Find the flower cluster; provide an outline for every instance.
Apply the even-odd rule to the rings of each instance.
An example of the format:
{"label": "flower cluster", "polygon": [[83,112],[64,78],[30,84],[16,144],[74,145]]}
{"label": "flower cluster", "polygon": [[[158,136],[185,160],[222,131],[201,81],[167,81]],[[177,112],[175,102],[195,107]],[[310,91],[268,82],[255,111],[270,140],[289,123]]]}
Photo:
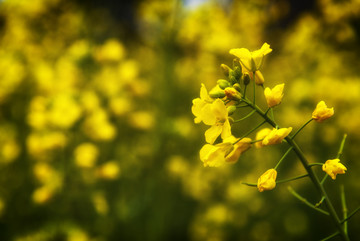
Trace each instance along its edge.
{"label": "flower cluster", "polygon": [[[276,106],[280,105],[284,96],[284,83],[278,84],[272,88],[264,87],[265,80],[260,70],[263,65],[265,56],[273,51],[268,43],[264,43],[261,48],[252,52],[245,48],[230,49],[229,53],[235,56],[232,68],[224,64],[220,66],[225,75],[226,79],[219,79],[216,86],[208,91],[204,84],[201,84],[200,93],[200,97],[193,100],[192,112],[195,116],[194,121],[197,125],[202,122],[206,125],[210,126],[205,133],[205,140],[207,143],[200,149],[200,159],[206,167],[218,167],[228,163],[233,163],[237,162],[241,155],[250,148],[254,144],[256,148],[261,148],[266,146],[280,144],[286,140],[291,147],[284,155],[275,167],[268,170],[259,178],[256,185],[259,191],[271,190],[276,187],[277,167],[294,147],[290,142],[307,124],[313,120],[317,122],[322,122],[331,117],[334,113],[333,108],[328,108],[324,101],[320,101],[313,112],[309,121],[291,136],[292,127],[281,127],[275,122],[273,110]],[[243,120],[251,117],[254,112],[263,117],[264,121],[240,137],[235,137],[231,130],[237,123]],[[346,168],[336,159],[327,161],[323,166],[323,170],[335,180],[336,175],[345,173]],[[255,90],[256,86],[262,86],[264,95],[268,109],[263,111],[255,104]],[[240,119],[236,119],[237,110],[241,108],[249,108],[251,111],[245,116],[240,116]],[[265,123],[269,124],[271,128],[267,127],[258,131],[254,139],[249,136]],[[253,87],[253,96],[248,96],[247,89]]]}

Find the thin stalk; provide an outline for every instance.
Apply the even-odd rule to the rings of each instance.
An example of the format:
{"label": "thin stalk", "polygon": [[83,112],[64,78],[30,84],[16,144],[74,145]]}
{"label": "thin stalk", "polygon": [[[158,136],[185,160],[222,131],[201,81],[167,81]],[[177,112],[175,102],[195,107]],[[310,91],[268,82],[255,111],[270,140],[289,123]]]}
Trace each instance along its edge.
{"label": "thin stalk", "polygon": [[291,148],[287,148],[289,149],[287,150],[279,161],[274,168],[276,170],[281,163],[290,152],[293,148],[294,147],[289,147]]}
{"label": "thin stalk", "polygon": [[238,120],[235,120],[234,123],[236,123],[244,120],[248,118],[256,112],[256,110],[253,110],[244,117]]}
{"label": "thin stalk", "polygon": [[352,212],[348,215],[346,219],[344,219],[340,222],[341,224],[347,221],[348,220],[360,210],[360,207],[357,208]]}
{"label": "thin stalk", "polygon": [[241,137],[232,144],[235,144],[247,136],[253,132],[265,123],[267,122],[265,120],[259,124],[255,127],[246,133]]}
{"label": "thin stalk", "polygon": [[325,163],[313,163],[309,164],[310,167],[315,166],[321,166]]}
{"label": "thin stalk", "polygon": [[306,127],[306,125],[310,123],[313,119],[312,118],[309,120],[301,127],[291,136],[291,139],[294,139],[297,134],[305,127]]}
{"label": "thin stalk", "polygon": [[[285,139],[290,146],[292,146],[294,151],[298,157],[308,174],[311,180],[318,191],[320,195],[325,197],[325,202],[329,211],[329,213],[340,234],[345,241],[349,241],[349,236],[345,233],[343,228],[340,222],[339,218],[331,201],[328,197],[327,193],[317,177],[314,172],[309,165],[309,163],[300,148],[294,140],[288,136]],[[274,121],[267,116],[257,105],[252,105],[245,97],[243,101],[251,105],[264,120],[274,127],[278,126],[277,125]]]}
{"label": "thin stalk", "polygon": [[[347,208],[345,196],[344,185],[341,185],[340,187],[341,201],[343,214],[343,218],[345,221],[347,218],[348,210]],[[348,233],[348,224],[346,220],[345,222],[343,223],[344,229],[344,231],[347,235]]]}
{"label": "thin stalk", "polygon": [[323,239],[320,240],[322,241],[326,241],[332,239],[334,237],[338,236],[340,233],[338,231],[334,233],[327,237]]}
{"label": "thin stalk", "polygon": [[284,183],[300,179],[306,177],[308,177],[308,174],[302,174],[304,175],[300,175],[295,177],[290,178],[277,181],[276,182],[277,184]]}
{"label": "thin stalk", "polygon": [[255,72],[257,71],[253,71],[253,103],[255,106],[255,102],[256,98],[255,99],[256,95],[256,87],[255,76]]}
{"label": "thin stalk", "polygon": [[347,136],[347,134],[344,134],[342,141],[340,145],[340,147],[338,153],[336,157],[336,159],[339,159],[341,157],[345,143]]}
{"label": "thin stalk", "polygon": [[294,190],[289,186],[288,189],[292,195],[302,202],[306,205],[315,210],[326,215],[331,215],[328,212],[317,207],[311,203],[306,199],[300,195]]}

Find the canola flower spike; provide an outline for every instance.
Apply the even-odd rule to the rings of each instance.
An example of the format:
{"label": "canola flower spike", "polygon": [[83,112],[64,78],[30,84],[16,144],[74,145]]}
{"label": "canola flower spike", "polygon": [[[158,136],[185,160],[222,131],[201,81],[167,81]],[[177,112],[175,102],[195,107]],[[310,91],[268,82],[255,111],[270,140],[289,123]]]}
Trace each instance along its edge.
{"label": "canola flower spike", "polygon": [[200,158],[206,168],[206,166],[213,167],[217,167],[221,166],[226,163],[235,163],[239,159],[240,155],[251,147],[251,138],[245,138],[235,144],[231,144],[237,140],[234,136],[229,136],[231,137],[226,138],[223,143],[217,144],[216,145],[206,144],[201,148],[200,153]]}
{"label": "canola flower spike", "polygon": [[267,190],[271,190],[275,188],[276,187],[276,183],[277,171],[274,169],[268,169],[264,174],[259,177],[257,185],[259,192],[262,192]]}
{"label": "canola flower spike", "polygon": [[268,107],[271,108],[276,106],[280,104],[282,100],[284,94],[283,93],[284,85],[286,84],[280,84],[271,89],[268,87],[265,88],[264,93],[267,103]]}
{"label": "canola flower spike", "polygon": [[262,142],[262,145],[265,146],[270,145],[277,144],[281,143],[284,138],[287,137],[292,130],[292,127],[288,127],[290,128],[285,128],[275,129],[275,128],[266,136]]}
{"label": "canola flower spike", "polygon": [[230,49],[229,53],[239,58],[243,66],[249,71],[253,72],[259,70],[263,62],[263,57],[272,51],[269,44],[265,43],[264,43],[260,49],[251,52],[247,49],[246,48],[242,48]]}
{"label": "canola flower spike", "polygon": [[216,99],[210,106],[210,110],[206,110],[209,111],[206,115],[206,117],[210,119],[204,119],[204,122],[211,123],[212,125],[205,133],[205,138],[206,140],[209,144],[213,144],[220,134],[223,140],[228,137],[231,136],[231,128],[228,116],[228,112],[226,107],[223,101],[219,99]]}
{"label": "canola flower spike", "polygon": [[204,84],[202,82],[200,90],[200,98],[197,98],[192,101],[193,105],[192,108],[192,112],[195,116],[194,121],[197,124],[201,122],[202,121],[207,125],[212,125],[215,121],[215,117],[211,115],[207,115],[210,113],[209,108],[210,110],[210,105],[214,100],[210,97],[206,88]]}
{"label": "canola flower spike", "polygon": [[333,116],[334,114],[334,108],[328,108],[324,101],[320,101],[317,105],[315,109],[312,114],[312,118],[316,121],[320,123]]}
{"label": "canola flower spike", "polygon": [[342,164],[341,164],[339,159],[332,159],[326,161],[324,165],[323,163],[322,170],[325,172],[334,180],[336,179],[336,175],[339,174],[345,174],[345,171],[348,169]]}

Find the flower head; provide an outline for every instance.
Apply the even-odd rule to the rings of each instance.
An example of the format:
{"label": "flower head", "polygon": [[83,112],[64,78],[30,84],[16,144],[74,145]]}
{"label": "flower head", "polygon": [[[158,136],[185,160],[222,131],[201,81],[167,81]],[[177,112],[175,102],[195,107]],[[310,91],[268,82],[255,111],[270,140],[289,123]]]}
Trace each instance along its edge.
{"label": "flower head", "polygon": [[325,172],[334,180],[336,179],[336,175],[339,174],[345,174],[345,171],[348,169],[342,164],[341,164],[339,159],[333,159],[331,160],[327,160],[324,165],[323,163],[322,170]]}
{"label": "flower head", "polygon": [[292,127],[288,127],[290,128],[285,128],[275,129],[275,128],[266,136],[262,142],[262,145],[266,146],[267,145],[277,144],[281,143],[284,138],[292,131]]}
{"label": "flower head", "polygon": [[205,124],[210,125],[214,122],[214,118],[216,118],[212,115],[208,115],[209,113],[210,105],[213,101],[213,100],[209,95],[207,90],[204,84],[201,84],[200,94],[200,98],[197,98],[193,100],[192,112],[195,116],[194,122],[199,124],[202,120]]}
{"label": "flower head", "polygon": [[277,171],[274,169],[268,169],[264,174],[259,177],[257,185],[259,192],[262,192],[266,190],[271,190],[275,188],[276,184]]}
{"label": "flower head", "polygon": [[251,147],[251,138],[244,138],[237,143],[233,144],[236,140],[235,136],[231,136],[222,141],[224,142],[216,145],[206,144],[201,148],[200,153],[200,158],[204,165],[205,166],[213,167],[217,167],[222,165],[226,163],[235,163],[239,159],[240,155]]}
{"label": "flower head", "polygon": [[282,100],[283,96],[283,94],[284,84],[280,84],[271,89],[267,87],[266,89],[265,87],[264,93],[267,103],[268,107],[270,107],[270,108],[280,104]]}
{"label": "flower head", "polygon": [[231,136],[231,128],[230,123],[228,117],[228,111],[223,101],[219,99],[217,99],[210,105],[210,109],[207,109],[208,113],[204,114],[208,119],[205,119],[204,122],[206,124],[212,125],[205,133],[205,138],[208,143],[213,144],[219,135],[221,134],[221,138],[224,139],[230,136]]}
{"label": "flower head", "polygon": [[327,119],[334,115],[334,108],[327,108],[327,106],[324,101],[320,101],[317,105],[315,109],[312,114],[312,118],[316,121],[318,122],[322,122]]}
{"label": "flower head", "polygon": [[233,55],[234,55],[240,59],[240,61],[244,67],[248,70],[252,72],[259,70],[263,62],[263,57],[272,51],[269,44],[265,43],[264,43],[261,48],[261,49],[251,52],[248,49],[244,48],[240,48],[232,49],[228,52]]}

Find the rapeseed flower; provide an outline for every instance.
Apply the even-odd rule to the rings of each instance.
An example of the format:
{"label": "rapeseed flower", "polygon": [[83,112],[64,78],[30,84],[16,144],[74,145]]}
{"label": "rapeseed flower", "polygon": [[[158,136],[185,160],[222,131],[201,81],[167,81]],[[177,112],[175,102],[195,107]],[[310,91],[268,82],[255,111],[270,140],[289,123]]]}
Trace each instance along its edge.
{"label": "rapeseed flower", "polygon": [[341,164],[339,159],[333,159],[331,160],[327,160],[324,165],[323,163],[322,170],[325,172],[334,180],[336,179],[336,175],[339,174],[345,174],[345,171],[348,169],[342,164]]}
{"label": "rapeseed flower", "polygon": [[327,106],[324,101],[320,101],[317,105],[315,109],[312,114],[312,118],[316,121],[320,123],[334,115],[334,108],[327,108]]}
{"label": "rapeseed flower", "polygon": [[263,63],[263,59],[265,55],[266,55],[272,51],[269,44],[265,43],[264,43],[260,49],[255,51],[250,52],[249,50],[245,48],[241,48],[231,49],[229,53],[239,58],[242,65],[249,71],[253,72],[259,70]]}
{"label": "rapeseed flower", "polygon": [[288,127],[290,128],[285,128],[275,129],[275,128],[266,136],[262,142],[262,145],[267,146],[265,145],[270,145],[277,144],[281,143],[284,138],[292,131],[292,127]]}
{"label": "rapeseed flower", "polygon": [[274,169],[268,169],[264,174],[259,177],[257,185],[259,192],[262,192],[266,190],[271,190],[275,188],[276,187],[276,183],[277,171]]}
{"label": "rapeseed flower", "polygon": [[192,112],[195,116],[194,122],[199,124],[202,120],[206,125],[211,125],[212,122],[213,124],[214,119],[213,115],[209,115],[210,111],[210,105],[214,100],[210,97],[206,88],[204,84],[201,84],[200,93],[200,98],[197,98],[192,101],[193,105],[192,108]]}
{"label": "rapeseed flower", "polygon": [[280,84],[271,89],[268,87],[265,88],[264,93],[267,103],[268,107],[270,107],[271,108],[280,104],[282,100],[284,93],[283,95],[284,84]]}
{"label": "rapeseed flower", "polygon": [[231,128],[230,123],[228,117],[228,111],[223,101],[219,99],[216,99],[210,106],[209,112],[210,110],[210,112],[205,115],[203,115],[203,117],[207,117],[203,120],[205,124],[207,123],[212,126],[205,132],[205,136],[206,142],[210,143],[208,144],[213,144],[220,134],[223,140],[228,137],[231,136]]}

